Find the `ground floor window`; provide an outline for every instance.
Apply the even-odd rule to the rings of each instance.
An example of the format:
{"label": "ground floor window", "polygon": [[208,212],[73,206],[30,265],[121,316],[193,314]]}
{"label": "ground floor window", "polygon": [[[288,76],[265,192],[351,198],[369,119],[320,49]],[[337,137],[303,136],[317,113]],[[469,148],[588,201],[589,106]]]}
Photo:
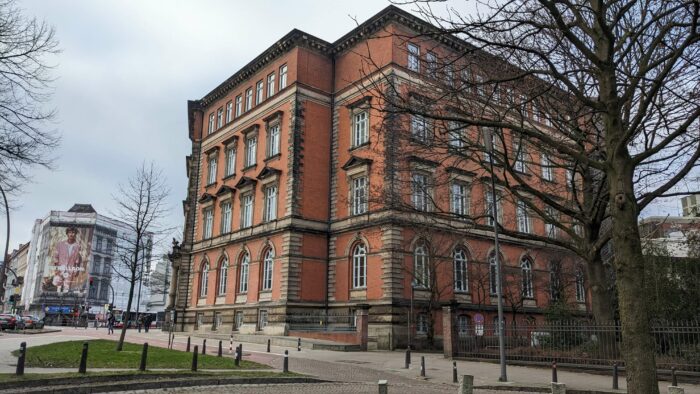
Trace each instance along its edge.
{"label": "ground floor window", "polygon": [[469,317],[466,315],[460,315],[457,320],[458,326],[458,330],[459,336],[467,336],[469,332]]}
{"label": "ground floor window", "polygon": [[244,316],[243,311],[238,311],[235,313],[234,330],[239,330],[243,324],[243,318]]}
{"label": "ground floor window", "polygon": [[416,332],[419,334],[427,334],[428,330],[428,315],[425,313],[419,313],[417,317],[416,328]]}
{"label": "ground floor window", "polygon": [[195,329],[198,329],[203,326],[203,313],[197,313],[196,316],[196,325]]}
{"label": "ground floor window", "polygon": [[259,312],[258,329],[261,330],[268,325],[268,312],[265,310],[260,310]]}
{"label": "ground floor window", "polygon": [[222,313],[220,312],[216,312],[215,315],[213,330],[218,330],[221,326],[222,328],[223,318]]}

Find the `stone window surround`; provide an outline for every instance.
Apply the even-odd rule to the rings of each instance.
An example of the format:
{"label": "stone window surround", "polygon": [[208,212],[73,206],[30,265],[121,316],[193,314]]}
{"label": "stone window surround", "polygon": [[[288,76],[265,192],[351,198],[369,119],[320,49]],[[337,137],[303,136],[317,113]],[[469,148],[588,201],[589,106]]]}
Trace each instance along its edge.
{"label": "stone window surround", "polygon": [[[282,127],[283,111],[276,111],[262,120],[265,124],[266,136],[266,160],[281,155],[282,147]],[[279,137],[278,144],[281,146],[278,146],[278,154],[270,155],[271,148],[270,143],[270,129],[275,126],[279,126]]]}
{"label": "stone window surround", "polygon": [[[369,134],[370,130],[370,120],[371,96],[364,96],[346,105],[347,110],[348,108],[349,123],[351,127],[350,140],[350,145],[351,149],[367,146],[370,142]],[[355,121],[354,119],[355,115],[362,112],[366,112],[367,120],[366,118],[367,126],[367,141],[361,144],[357,145],[354,144],[355,136]]]}

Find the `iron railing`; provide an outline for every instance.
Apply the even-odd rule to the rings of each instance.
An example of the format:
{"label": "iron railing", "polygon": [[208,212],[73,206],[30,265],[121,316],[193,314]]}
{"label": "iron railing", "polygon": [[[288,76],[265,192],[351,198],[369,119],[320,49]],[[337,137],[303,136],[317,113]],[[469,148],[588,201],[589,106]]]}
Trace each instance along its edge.
{"label": "iron railing", "polygon": [[[621,352],[621,329],[618,322],[604,324],[585,322],[557,322],[519,325],[506,324],[505,331],[506,356],[508,360],[514,360],[539,363],[552,363],[597,366],[609,366],[615,363],[624,367]],[[656,361],[658,369],[670,369],[674,367],[678,370],[696,372],[700,372],[700,321],[677,321],[673,322],[654,322],[651,327],[656,347]],[[457,341],[457,357],[486,359],[499,359],[497,328],[494,324],[456,327]]]}
{"label": "iron railing", "polygon": [[356,315],[318,315],[288,315],[286,322],[288,325],[290,330],[305,331],[323,331],[346,332],[356,331]]}

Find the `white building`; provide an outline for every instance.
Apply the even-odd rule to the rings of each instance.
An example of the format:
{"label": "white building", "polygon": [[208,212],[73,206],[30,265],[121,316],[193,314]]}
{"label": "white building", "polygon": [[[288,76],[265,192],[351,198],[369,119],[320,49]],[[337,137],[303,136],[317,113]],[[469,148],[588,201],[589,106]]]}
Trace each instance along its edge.
{"label": "white building", "polygon": [[[36,220],[32,234],[22,299],[25,311],[42,316],[47,315],[52,323],[68,320],[88,310],[91,318],[103,316],[106,305],[113,304],[115,309],[124,311],[127,305],[129,289],[129,269],[122,261],[120,254],[134,237],[133,232],[128,224],[97,214],[90,204],[75,204],[69,211],[51,211],[45,218]],[[144,243],[144,253],[139,260],[144,274],[142,279],[136,283],[131,311],[147,312],[150,290],[148,285],[152,243],[152,235]],[[71,231],[74,235],[71,243]]]}

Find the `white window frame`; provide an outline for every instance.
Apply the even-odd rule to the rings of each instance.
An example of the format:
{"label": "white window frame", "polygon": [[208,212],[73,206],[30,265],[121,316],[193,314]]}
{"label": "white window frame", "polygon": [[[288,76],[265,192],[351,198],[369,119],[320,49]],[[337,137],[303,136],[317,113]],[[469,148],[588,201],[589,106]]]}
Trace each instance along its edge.
{"label": "white window frame", "polygon": [[230,201],[226,201],[221,204],[221,231],[220,229],[221,234],[226,234],[231,232],[232,212],[232,204]]}
{"label": "white window frame", "polygon": [[202,298],[206,297],[208,292],[208,279],[209,263],[205,262],[202,267],[202,271],[200,273],[200,286],[199,297]]}
{"label": "white window frame", "polygon": [[456,292],[465,293],[469,291],[468,274],[468,261],[467,254],[463,249],[459,248],[454,251],[453,255],[454,277],[454,291]]}
{"label": "white window frame", "polygon": [[250,254],[246,251],[241,257],[239,265],[240,269],[239,278],[239,288],[238,293],[247,293],[248,291],[249,280],[250,264]]}
{"label": "white window frame", "polygon": [[450,189],[451,193],[451,212],[461,218],[467,217],[468,213],[468,198],[469,194],[467,185],[461,182],[453,182]]}
{"label": "white window frame", "polygon": [[552,162],[547,153],[543,152],[541,154],[541,161],[542,179],[548,181],[554,181],[554,177],[553,173]]}
{"label": "white window frame", "polygon": [[428,212],[430,209],[430,200],[429,179],[427,174],[416,172],[412,174],[412,201],[414,209],[424,212]]}
{"label": "white window frame", "polygon": [[243,111],[243,97],[242,95],[238,95],[235,99],[235,117],[238,117],[242,115]]}
{"label": "white window frame", "polygon": [[212,238],[213,232],[213,207],[209,207],[204,209],[203,214],[204,217],[203,222],[203,239],[207,239]]}
{"label": "white window frame", "polygon": [[217,162],[218,162],[217,158],[215,154],[213,154],[208,157],[208,165],[207,182],[207,186],[210,185],[215,184],[217,180]]}
{"label": "white window frame", "polygon": [[248,193],[241,196],[241,228],[247,228],[252,226],[253,222],[253,215],[254,197],[253,193]]}
{"label": "white window frame", "polygon": [[461,337],[468,336],[469,334],[469,316],[465,315],[459,315],[457,319],[458,331],[458,335]]}
{"label": "white window frame", "polygon": [[[545,235],[549,238],[556,239],[558,234],[558,230],[557,226],[552,223],[554,222],[548,222],[545,218],[544,223]],[[551,218],[552,221],[557,220],[558,216],[558,212],[551,207],[548,206],[544,208],[545,214]]]}
{"label": "white window frame", "polygon": [[262,330],[264,328],[268,325],[268,311],[266,310],[259,310],[258,323],[258,330]]}
{"label": "white window frame", "polygon": [[227,147],[225,155],[226,156],[225,175],[226,177],[231,176],[235,174],[236,166],[236,147]]}
{"label": "white window frame", "polygon": [[428,330],[428,318],[427,313],[420,313],[417,315],[416,328],[416,333],[422,335],[427,334]]}
{"label": "white window frame", "polygon": [[366,213],[368,210],[368,177],[365,175],[352,178],[352,201],[352,215],[357,215]]}
{"label": "white window frame", "polygon": [[251,167],[256,164],[257,148],[257,135],[255,134],[246,137],[245,142],[245,168]]}
{"label": "white window frame", "polygon": [[224,111],[223,107],[222,107],[217,110],[217,129],[223,127],[224,117]]}
{"label": "white window frame", "polygon": [[261,104],[264,99],[264,84],[263,80],[259,80],[256,84],[255,98],[255,102],[256,106],[260,104]]}
{"label": "white window frame", "polygon": [[526,153],[524,144],[521,142],[516,142],[514,147],[515,151],[515,158],[513,166],[514,170],[521,173],[525,173],[526,171],[525,159]]}
{"label": "white window frame", "polygon": [[228,123],[232,121],[233,117],[233,101],[229,101],[226,105],[226,123]]}
{"label": "white window frame", "polygon": [[449,140],[448,143],[451,148],[460,148],[464,147],[465,143],[463,139],[463,128],[458,122],[450,121],[448,124],[448,136]]}
{"label": "white window frame", "polygon": [[491,190],[487,190],[485,193],[485,216],[486,214],[485,223],[489,226],[493,226],[494,222],[493,208],[494,200],[495,198],[495,205],[497,210],[496,214],[498,223],[502,223],[502,208],[500,198],[500,194],[497,190],[494,197]]}
{"label": "white window frame", "polygon": [[264,188],[264,196],[265,200],[264,205],[264,221],[271,221],[277,218],[278,187],[278,185],[271,185]]}
{"label": "white window frame", "polygon": [[352,259],[352,285],[354,289],[361,289],[367,287],[367,251],[366,247],[363,243],[359,243],[353,248]]}
{"label": "white window frame", "polygon": [[531,260],[525,255],[520,261],[521,275],[521,289],[523,298],[531,299],[534,297],[533,280],[532,271],[533,273],[533,264]]}
{"label": "white window frame", "polygon": [[253,88],[251,87],[246,90],[245,95],[245,112],[247,112],[251,110],[253,105]]}
{"label": "white window frame", "polygon": [[369,115],[367,110],[364,110],[353,113],[353,124],[352,131],[353,129],[352,140],[352,147],[355,147],[363,145],[369,141]]}
{"label": "white window frame", "polygon": [[212,112],[209,117],[208,132],[208,134],[212,134],[214,131],[215,118],[215,114]]}
{"label": "white window frame", "polygon": [[287,78],[288,66],[285,64],[280,67],[280,71],[279,72],[280,76],[279,81],[279,89],[280,91],[286,87],[287,85]]}
{"label": "white window frame", "polygon": [[281,127],[281,123],[277,122],[269,126],[268,125],[267,136],[267,157],[269,158],[274,156],[280,154]]}
{"label": "white window frame", "polygon": [[228,273],[229,263],[227,258],[224,258],[219,268],[219,276],[217,292],[218,295],[222,295],[226,294],[227,281],[228,277]]}
{"label": "white window frame", "polygon": [[428,76],[432,78],[437,79],[438,75],[438,71],[437,56],[434,52],[428,51],[426,54],[426,72]]}
{"label": "white window frame", "polygon": [[528,208],[526,202],[519,199],[516,204],[516,215],[517,219],[518,231],[522,233],[532,233],[532,228],[531,221]]}
{"label": "white window frame", "polygon": [[420,72],[420,48],[416,45],[408,42],[407,47],[407,67],[410,71]]}
{"label": "white window frame", "polygon": [[262,291],[271,291],[273,284],[274,260],[274,251],[269,247],[264,256],[263,261]]}
{"label": "white window frame", "polygon": [[577,268],[575,275],[575,297],[577,302],[581,303],[585,302],[586,298],[585,289],[585,285],[584,281],[585,279],[581,268]]}
{"label": "white window frame", "polygon": [[498,265],[496,262],[496,255],[493,251],[488,257],[489,273],[489,290],[491,295],[497,294],[498,276],[499,278],[498,271]]}
{"label": "white window frame", "polygon": [[430,283],[430,273],[429,269],[430,259],[429,254],[427,250],[427,246],[423,244],[420,244],[415,247],[414,252],[414,271],[413,275],[415,279],[415,286],[421,288],[428,288]]}
{"label": "white window frame", "polygon": [[414,140],[424,143],[428,143],[430,139],[429,136],[430,130],[430,126],[428,120],[424,116],[416,114],[412,114],[410,123],[411,129],[411,135]]}
{"label": "white window frame", "polygon": [[268,98],[274,95],[275,93],[275,73],[273,72],[267,75],[267,96]]}

